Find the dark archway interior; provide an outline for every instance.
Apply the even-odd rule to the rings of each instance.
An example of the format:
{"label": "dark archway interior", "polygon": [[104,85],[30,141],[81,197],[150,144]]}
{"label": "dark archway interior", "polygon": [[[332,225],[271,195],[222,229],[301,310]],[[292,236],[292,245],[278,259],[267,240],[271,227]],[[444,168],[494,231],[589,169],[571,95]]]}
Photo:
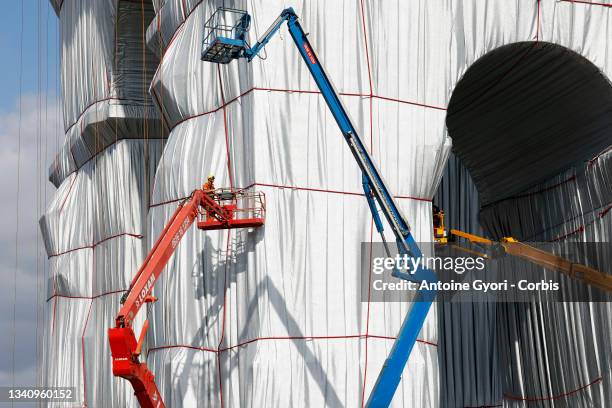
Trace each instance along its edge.
{"label": "dark archway interior", "polygon": [[575,52],[558,45],[542,42],[520,42],[500,47],[482,57],[471,66],[457,85],[449,103],[446,124],[453,143],[453,151],[470,173],[479,193],[482,206],[507,198],[551,177],[569,167],[590,159],[612,143],[612,87],[607,79],[595,65]]}

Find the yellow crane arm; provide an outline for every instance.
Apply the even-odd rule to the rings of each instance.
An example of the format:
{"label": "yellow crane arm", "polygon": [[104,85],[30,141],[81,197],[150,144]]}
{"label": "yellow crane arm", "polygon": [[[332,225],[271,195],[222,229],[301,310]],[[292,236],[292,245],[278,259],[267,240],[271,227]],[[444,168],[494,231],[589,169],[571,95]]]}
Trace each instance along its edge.
{"label": "yellow crane arm", "polygon": [[[507,254],[521,258],[543,267],[562,273],[598,288],[612,293],[612,275],[578,263],[573,262],[565,258],[520,242],[510,237],[506,237],[501,240],[500,244]],[[451,234],[468,240],[473,243],[487,245],[493,245],[497,243],[486,238],[464,232],[459,230],[451,229]]]}

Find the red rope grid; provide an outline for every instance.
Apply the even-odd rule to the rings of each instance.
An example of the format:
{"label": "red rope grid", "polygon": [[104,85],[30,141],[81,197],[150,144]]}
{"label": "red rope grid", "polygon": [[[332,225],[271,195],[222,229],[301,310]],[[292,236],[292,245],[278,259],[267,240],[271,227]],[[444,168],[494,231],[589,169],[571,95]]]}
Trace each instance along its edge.
{"label": "red rope grid", "polygon": [[[220,353],[238,347],[262,340],[307,339],[361,338],[366,339],[366,360],[364,368],[364,392],[365,386],[367,363],[367,338],[388,339],[396,339],[392,337],[380,336],[369,334],[369,321],[370,301],[368,297],[368,309],[365,334],[344,336],[277,337],[265,337],[248,340],[233,346],[221,347],[225,330],[226,297],[224,292],[222,331],[222,335],[217,349],[206,347],[199,347],[187,345],[171,345],[152,348],[147,353],[163,349],[182,347],[218,353],[217,357],[219,380],[219,388],[221,405],[223,406],[223,387],[221,379],[221,370]],[[228,105],[238,101],[243,97],[255,91],[282,92],[289,93],[320,94],[319,91],[255,87],[248,89],[232,99],[225,101],[222,84],[222,79],[219,69],[218,73],[221,89],[221,105],[210,110],[182,118],[168,128],[172,130],[183,122],[223,110],[224,116],[224,127],[228,168],[230,175],[230,183],[233,184],[229,151],[229,139],[227,131],[227,116],[226,109]],[[341,95],[354,97],[369,98],[370,104],[370,147],[372,147],[373,128],[372,107],[372,99],[377,99],[434,109],[444,111],[446,108],[387,97],[373,94],[373,90],[368,46],[366,37],[365,42],[370,94],[354,93],[340,93]],[[263,183],[254,183],[246,188],[258,185],[276,188],[342,194],[363,196],[363,193],[356,193],[340,191]],[[396,198],[404,198],[430,202],[432,200],[420,197],[399,196]],[[178,201],[181,199],[176,199],[150,205],[150,208]],[[437,346],[437,344],[423,340],[416,340],[421,343],[433,346]],[[362,22],[364,26],[364,36],[366,36],[363,9],[362,3]],[[163,120],[168,124],[168,119],[162,111]],[[168,48],[175,38],[178,29],[168,45]],[[159,100],[158,94],[154,90],[154,97]],[[194,12],[192,8],[188,15]]]}
{"label": "red rope grid", "polygon": [[[284,93],[309,94],[320,95],[321,91],[310,90],[294,89],[276,88],[260,87],[254,86],[244,91],[238,95],[216,107],[210,109],[210,110],[186,116],[178,120],[172,125],[168,125],[170,132],[179,125],[192,119],[215,113],[238,101],[245,96],[255,91],[263,91]],[[376,99],[399,103],[443,111],[446,111],[447,107],[442,107],[411,101],[372,94],[367,94],[351,92],[339,92],[338,95],[345,96]],[[168,120],[165,116],[164,112],[162,112],[165,123],[169,124]]]}
{"label": "red rope grid", "polygon": [[[187,348],[217,353],[220,399],[223,407],[223,389],[221,375],[220,353],[260,341],[275,340],[289,340],[348,339],[352,338],[365,339],[365,358],[362,405],[364,401],[367,368],[368,338],[395,340],[395,337],[381,336],[369,334],[370,297],[368,294],[368,308],[365,334],[338,336],[313,336],[261,337],[248,340],[226,347],[221,347],[223,341],[225,329],[227,278],[227,264],[226,262],[225,286],[221,338],[216,349],[184,345],[172,345],[155,347],[148,350],[147,354],[158,350],[174,348]],[[170,130],[187,120],[223,110],[226,147],[230,185],[233,185],[229,148],[226,107],[253,91],[262,91],[296,93],[319,94],[319,91],[282,89],[253,87],[227,102],[224,99],[221,75],[219,70],[219,80],[221,88],[222,105],[210,111],[183,118],[173,125]],[[373,99],[379,99],[444,111],[447,108],[375,95],[373,92],[363,0],[360,0],[370,90],[370,94],[348,93],[339,93],[342,95],[369,98],[370,104],[370,146],[371,148],[373,131],[372,104]],[[575,390],[559,395],[548,397],[516,397],[504,394],[505,399],[529,401],[556,400],[574,394],[586,388],[603,381],[601,376],[592,382]],[[74,299],[92,299],[90,304],[81,339],[83,353],[85,349],[84,340],[85,331],[91,312],[93,300],[102,296],[123,292],[125,290],[118,290],[90,297],[72,296],[54,294],[48,300],[59,297]],[[253,185],[300,190],[364,196],[364,194],[311,188],[258,183],[253,183]],[[49,258],[82,249],[91,249],[95,251],[96,246],[108,240],[121,236],[143,237],[142,235],[127,233],[122,233],[104,239],[96,243],[49,256]],[[88,109],[97,103],[110,100],[123,100],[119,98],[108,97],[91,103],[66,130],[67,131],[78,122]],[[196,3],[189,13],[185,14],[186,7],[183,0],[183,10],[184,20],[177,28],[168,46],[172,43],[180,28],[201,2]],[[559,0],[565,2],[612,7],[612,4],[597,3],[577,0]],[[537,0],[538,10],[536,39],[539,40],[540,1]],[[60,212],[72,190],[73,179],[60,208]],[[403,197],[399,196],[395,198],[405,198],[426,201],[432,200],[416,197]],[[437,347],[435,343],[422,340],[416,340],[420,343]],[[612,206],[608,206],[604,211],[600,212],[600,217],[605,216],[610,210]],[[112,144],[102,149],[84,163],[94,158]],[[230,234],[228,230],[227,248],[229,253]],[[83,374],[85,380],[85,363],[83,354]],[[584,231],[584,225],[573,233]],[[166,203],[160,203],[148,206],[151,208]],[[156,93],[153,91],[155,99],[159,101]],[[598,159],[598,155],[590,163]],[[163,111],[162,118],[166,120]],[[543,191],[557,187],[553,186]],[[573,234],[569,233],[563,237]],[[526,195],[539,193],[535,192]]]}
{"label": "red rope grid", "polygon": [[[222,109],[235,102],[254,91],[261,91],[310,94],[320,94],[320,91],[308,90],[302,90],[275,88],[252,87],[235,97],[208,111],[185,117],[170,125],[165,111],[161,108],[161,114],[162,120],[170,131],[180,124],[188,120],[198,117],[214,113]],[[339,95],[346,96],[376,99],[405,104],[442,111],[446,111],[446,107],[438,106],[379,95],[374,95],[370,87],[370,94],[365,94],[354,92],[340,92]],[[122,98],[112,97],[107,97],[90,103],[77,118],[76,121],[67,127],[66,132],[71,128],[78,123],[82,116],[86,114],[88,110],[98,103],[113,100],[121,102],[126,100]],[[185,15],[185,19],[177,27],[171,39],[166,47],[166,52],[176,38],[186,21],[195,10],[202,2],[202,0],[193,5],[193,8]],[[80,166],[68,174],[69,175],[75,172],[84,165],[93,159],[115,143],[111,143],[97,152]],[[159,96],[152,86],[152,95],[160,107]],[[159,66],[162,67],[165,55],[165,51],[160,60]],[[156,73],[152,81],[153,83],[161,69],[159,69]],[[159,25],[159,14],[156,17]],[[140,0],[132,0],[136,3]],[[57,161],[54,166],[58,167]]]}
{"label": "red rope grid", "polygon": [[[320,91],[292,89],[271,88],[259,87],[252,87],[239,95],[207,111],[195,114],[182,118],[172,125],[169,122],[165,111],[161,108],[161,118],[164,123],[170,132],[179,125],[189,120],[215,113],[238,101],[243,97],[255,91],[281,92],[286,93],[309,94],[320,94]],[[446,111],[447,108],[394,98],[384,96],[345,92],[340,92],[339,95],[346,96],[366,98],[370,98],[388,101],[437,110]],[[74,173],[79,169],[102,153],[110,147],[116,145],[116,141],[104,147],[94,154],[80,166],[69,173],[68,176]],[[151,88],[153,96],[159,106],[161,106],[159,96],[153,87]],[[92,106],[99,102],[107,100],[122,100],[117,98],[107,98],[93,103]],[[58,167],[57,161],[54,167]]]}
{"label": "red rope grid", "polygon": [[[349,96],[367,97],[401,103],[433,109],[446,111],[446,107],[443,107],[412,101],[403,100],[379,95],[354,93],[340,93],[340,95]],[[203,1],[199,0],[185,15],[186,6],[183,6],[184,20],[177,26],[173,35],[165,48],[166,52],[177,36],[183,26],[189,17]],[[320,93],[317,91],[297,90],[269,89],[257,87],[253,87],[243,93],[239,96],[227,102],[227,104],[233,103],[236,99],[249,93],[255,90],[264,90],[280,92],[313,93]],[[85,114],[87,110],[97,103],[110,100],[125,101],[125,99],[113,97],[108,97],[91,103],[79,116],[77,120],[68,127],[66,131],[76,124],[81,117]],[[583,4],[595,6],[612,7],[612,4],[600,3],[575,0],[558,0],[561,2]],[[217,107],[210,111],[188,117],[181,120],[172,127],[167,126],[171,130],[177,125],[186,120],[191,118],[200,116],[218,111],[222,107]],[[540,33],[540,0],[537,0],[538,9],[536,41],[539,41]],[[160,25],[160,18],[163,8],[156,17],[158,26]],[[152,88],[155,100],[159,101],[156,91]],[[162,120],[167,124],[167,120],[162,110]],[[165,51],[160,60],[160,67],[164,59]],[[160,42],[163,44],[160,36]],[[96,155],[102,152],[100,150]],[[62,4],[59,5],[61,10]]]}

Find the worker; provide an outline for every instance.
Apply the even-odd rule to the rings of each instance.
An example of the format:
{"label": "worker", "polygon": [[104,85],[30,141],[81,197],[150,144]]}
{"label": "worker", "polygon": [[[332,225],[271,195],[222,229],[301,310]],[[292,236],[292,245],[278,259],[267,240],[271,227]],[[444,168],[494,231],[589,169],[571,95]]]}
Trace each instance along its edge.
{"label": "worker", "polygon": [[434,228],[439,228],[441,223],[441,218],[440,220],[441,212],[443,216],[443,211],[441,211],[439,207],[435,205],[432,206],[433,214],[433,224]]}
{"label": "worker", "polygon": [[[216,198],[214,182],[215,178],[213,174],[209,174],[207,181],[203,186],[203,190],[208,196],[214,200]],[[206,214],[206,221],[210,221],[214,219],[213,214],[209,211],[207,209]]]}
{"label": "worker", "polygon": [[215,188],[214,183],[215,178],[214,175],[210,174],[208,177],[207,182],[204,184],[203,189],[204,191],[209,192],[214,192]]}
{"label": "worker", "polygon": [[444,211],[434,204],[432,207],[433,211],[433,227],[434,237],[435,241],[439,243],[444,244],[448,242],[447,233],[445,229],[444,216]]}

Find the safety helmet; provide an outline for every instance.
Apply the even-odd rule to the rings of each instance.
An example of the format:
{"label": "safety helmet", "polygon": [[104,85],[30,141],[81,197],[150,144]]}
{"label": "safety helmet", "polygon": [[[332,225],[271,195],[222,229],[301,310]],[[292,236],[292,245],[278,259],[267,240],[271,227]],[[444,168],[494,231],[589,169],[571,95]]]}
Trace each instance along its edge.
{"label": "safety helmet", "polygon": [[209,182],[210,180],[214,180],[215,178],[216,177],[212,174],[209,174],[208,178]]}

